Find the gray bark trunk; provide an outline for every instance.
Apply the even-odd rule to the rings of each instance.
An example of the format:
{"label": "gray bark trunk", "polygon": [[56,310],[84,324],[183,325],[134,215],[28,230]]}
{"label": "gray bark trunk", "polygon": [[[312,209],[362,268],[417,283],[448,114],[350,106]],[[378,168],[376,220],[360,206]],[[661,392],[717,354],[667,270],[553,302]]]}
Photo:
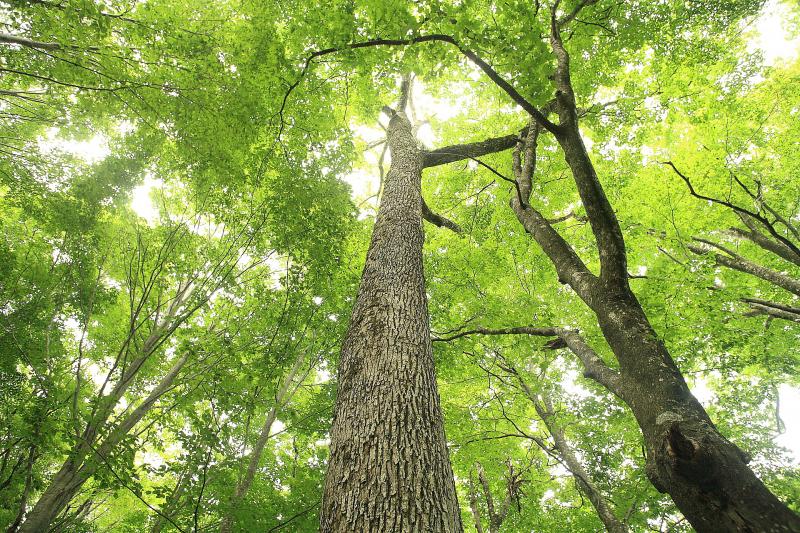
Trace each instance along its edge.
{"label": "gray bark trunk", "polygon": [[461,532],[462,528],[453,475],[449,461],[432,354],[422,260],[421,176],[423,156],[414,139],[410,122],[401,112],[391,119],[386,133],[392,158],[357,297],[338,367],[338,391],[331,434],[331,449],[321,511],[321,532]]}

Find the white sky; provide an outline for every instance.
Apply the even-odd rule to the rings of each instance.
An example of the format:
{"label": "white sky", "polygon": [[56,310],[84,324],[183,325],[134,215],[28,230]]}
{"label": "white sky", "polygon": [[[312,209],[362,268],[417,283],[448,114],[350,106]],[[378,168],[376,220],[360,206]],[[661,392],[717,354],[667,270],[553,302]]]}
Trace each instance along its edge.
{"label": "white sky", "polygon": [[789,61],[795,58],[800,50],[800,37],[791,38],[788,30],[786,21],[790,19],[790,10],[786,3],[770,0],[765,6],[761,14],[754,23],[754,35],[750,41],[750,48],[763,50],[765,62],[769,65],[773,65],[780,61]]}
{"label": "white sky", "polygon": [[159,211],[153,199],[153,195],[155,188],[163,186],[163,181],[154,177],[149,173],[145,175],[143,183],[134,189],[131,196],[131,208],[136,214],[146,220],[148,224],[152,225],[159,219]]}

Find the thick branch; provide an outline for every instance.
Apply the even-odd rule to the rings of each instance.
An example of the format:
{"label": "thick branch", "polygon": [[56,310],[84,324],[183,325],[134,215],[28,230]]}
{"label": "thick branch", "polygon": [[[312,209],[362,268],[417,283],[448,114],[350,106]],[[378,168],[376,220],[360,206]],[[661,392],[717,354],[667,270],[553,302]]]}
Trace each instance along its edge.
{"label": "thick branch", "polygon": [[514,134],[501,137],[491,138],[479,142],[455,145],[429,151],[424,154],[423,167],[430,167],[442,165],[467,159],[475,158],[513,148],[519,139],[519,135]]}
{"label": "thick branch", "polygon": [[[510,199],[511,208],[526,231],[531,234],[555,266],[560,282],[569,284],[581,298],[588,302],[592,297],[592,290],[597,278],[591,273],[577,254],[541,213],[526,203],[530,196],[532,188],[532,179],[536,163],[539,128],[532,123],[523,142],[519,142],[513,153],[512,166],[519,189],[519,197]],[[551,101],[544,109],[548,110],[554,105]]]}
{"label": "thick branch", "polygon": [[13,45],[17,45],[30,48],[46,50],[57,50],[62,48],[61,44],[54,42],[43,42],[30,39],[25,37],[12,35],[4,32],[0,32],[0,44]]}
{"label": "thick branch", "polygon": [[578,122],[578,112],[570,75],[570,59],[561,37],[557,16],[558,0],[553,5],[551,16],[551,46],[558,62],[555,77],[557,87],[556,96],[557,108],[563,133],[555,136],[564,152],[564,156],[572,174],[598,247],[601,266],[600,279],[618,289],[628,290],[627,258],[623,236],[616,216],[605,194],[580,133]]}
{"label": "thick branch", "polygon": [[753,310],[751,314],[765,314],[771,317],[796,322],[800,322],[800,308],[793,307],[787,305],[760,299],[752,298],[742,298],[743,302],[748,303]]}
{"label": "thick branch", "polygon": [[446,228],[456,233],[462,233],[463,231],[459,225],[452,221],[432,211],[423,198],[422,203],[422,218],[427,221],[439,227]]}
{"label": "thick branch", "polygon": [[797,254],[790,248],[783,243],[772,239],[761,233],[757,224],[746,215],[739,213],[740,218],[750,231],[746,231],[740,228],[734,227],[730,228],[730,232],[737,237],[742,238],[746,238],[763,249],[768,251],[800,267],[800,254]]}

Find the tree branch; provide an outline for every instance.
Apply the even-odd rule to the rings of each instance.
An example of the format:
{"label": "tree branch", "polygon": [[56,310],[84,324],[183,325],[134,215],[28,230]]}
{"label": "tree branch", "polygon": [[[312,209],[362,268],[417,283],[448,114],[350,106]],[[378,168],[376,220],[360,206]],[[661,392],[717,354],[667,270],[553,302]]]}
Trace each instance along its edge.
{"label": "tree branch", "polygon": [[568,24],[577,17],[584,8],[596,4],[599,0],[581,0],[573,9],[570,13],[558,20],[557,24],[559,28],[560,28]]}
{"label": "tree branch", "polygon": [[26,37],[12,35],[4,32],[0,32],[0,44],[11,45],[17,45],[34,49],[49,50],[58,50],[62,48],[62,45],[56,42],[45,42],[33,40]]}
{"label": "tree branch", "polygon": [[783,243],[771,239],[759,231],[757,224],[749,216],[739,213],[737,213],[740,218],[750,231],[746,231],[740,228],[731,227],[728,232],[739,238],[744,238],[749,240],[763,249],[772,253],[800,267],[800,255],[797,254],[790,248]]}
{"label": "tree branch", "polygon": [[790,306],[765,300],[753,298],[742,298],[742,301],[750,305],[753,310],[748,316],[765,314],[771,317],[796,322],[800,322],[800,308]]}
{"label": "tree branch", "polygon": [[706,246],[688,245],[689,250],[698,255],[702,255],[711,252],[712,247],[725,253],[714,253],[717,264],[745,273],[749,274],[769,282],[794,294],[800,296],[800,281],[797,280],[785,274],[757,264],[742,257],[731,250],[714,242],[703,239],[695,238],[695,240]]}
{"label": "tree branch", "polygon": [[506,136],[491,138],[478,142],[450,146],[425,152],[423,163],[424,168],[442,165],[467,159],[475,158],[513,148],[519,140],[519,134],[506,135]]}
{"label": "tree branch", "polygon": [[519,334],[544,337],[558,337],[558,341],[548,343],[548,348],[553,349],[567,348],[578,357],[584,367],[584,377],[594,380],[615,395],[624,399],[619,373],[608,366],[584,340],[580,334],[573,330],[557,327],[544,327],[523,326],[496,329],[486,328],[477,328],[461,332],[448,337],[433,338],[432,342],[449,342],[464,337],[474,335],[502,335]]}
{"label": "tree branch", "polygon": [[659,163],[669,166],[684,182],[687,186],[691,195],[696,198],[727,207],[740,215],[748,216],[760,222],[768,231],[772,236],[790,249],[800,257],[800,249],[791,241],[783,236],[776,230],[771,222],[758,213],[746,209],[727,201],[711,197],[698,193],[694,188],[690,180],[686,175],[679,171],[672,161],[665,161]]}
{"label": "tree branch", "polygon": [[459,234],[463,232],[462,228],[454,222],[432,211],[423,198],[422,201],[422,218],[427,221],[439,227],[450,229],[452,231]]}
{"label": "tree branch", "polygon": [[[531,206],[523,203],[517,198],[512,198],[510,204],[522,226],[532,236],[547,255],[556,269],[560,282],[569,284],[581,298],[588,302],[592,298],[593,288],[597,279],[595,275],[591,273],[577,254],[561,235],[554,229],[549,221],[537,210]],[[524,143],[519,143],[513,154],[513,169],[521,190],[519,197],[523,199],[530,196],[531,186],[531,176],[535,170],[536,148],[536,141],[526,138]],[[529,131],[529,136],[537,134],[537,127]],[[525,154],[524,166],[519,153],[524,150]]]}
{"label": "tree branch", "polygon": [[279,113],[282,119],[286,103],[290,94],[298,85],[307,72],[312,61],[316,58],[346,50],[355,50],[363,48],[382,46],[405,46],[427,42],[443,42],[454,46],[464,55],[479,67],[488,77],[516,103],[536,119],[537,123],[552,133],[557,134],[561,131],[559,127],[551,122],[532,104],[527,100],[508,82],[487,63],[473,51],[464,47],[452,36],[443,34],[430,34],[406,39],[374,39],[366,41],[348,44],[341,47],[332,47],[312,52],[306,59],[300,75],[296,81],[291,85],[284,97]]}

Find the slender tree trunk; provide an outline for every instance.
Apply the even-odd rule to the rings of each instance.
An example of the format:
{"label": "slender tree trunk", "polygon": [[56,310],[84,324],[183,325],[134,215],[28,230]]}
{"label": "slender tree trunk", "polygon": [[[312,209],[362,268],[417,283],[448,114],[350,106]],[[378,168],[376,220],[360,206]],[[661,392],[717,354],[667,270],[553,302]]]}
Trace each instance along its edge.
{"label": "slender tree trunk", "polygon": [[156,515],[150,533],[160,533],[168,523],[168,519],[172,519],[173,516],[181,507],[180,503],[182,495],[186,488],[186,479],[189,475],[188,469],[184,469],[179,477],[173,490],[169,497],[161,507],[161,514]]}
{"label": "slender tree trunk", "polygon": [[526,394],[532,402],[537,413],[545,425],[553,440],[556,450],[575,480],[579,488],[588,498],[608,533],[627,533],[629,528],[613,513],[613,507],[595,484],[592,478],[578,459],[574,449],[567,439],[565,434],[554,418],[552,403],[546,394],[542,394],[541,400],[535,396],[525,382],[518,376]]}
{"label": "slender tree trunk", "polygon": [[26,467],[26,477],[22,495],[20,499],[19,510],[14,520],[7,530],[7,533],[16,533],[25,515],[25,513],[33,479],[33,468],[36,457],[36,445],[30,444]]}
{"label": "slender tree trunk", "polygon": [[449,462],[431,347],[422,258],[421,175],[423,156],[415,141],[409,121],[401,111],[393,116],[386,132],[392,158],[357,297],[338,367],[338,392],[331,434],[331,451],[323,496],[320,531],[325,532],[460,532],[462,528],[453,475]]}
{"label": "slender tree trunk", "polygon": [[[101,466],[105,458],[113,449],[152,408],[155,403],[170,387],[188,359],[188,355],[183,355],[178,359],[170,370],[142,403],[127,416],[122,421],[102,442],[95,450],[89,442],[80,447],[76,454],[67,459],[40,497],[20,528],[18,533],[38,533],[47,531],[52,523],[83,485]],[[90,460],[86,462],[86,456],[91,456]]]}
{"label": "slender tree trunk", "polygon": [[241,502],[252,485],[266,445],[270,437],[271,429],[277,417],[278,412],[285,404],[289,402],[297,389],[296,379],[305,360],[304,354],[301,352],[297,357],[291,369],[284,379],[281,386],[276,395],[274,403],[269,411],[262,427],[257,441],[250,455],[247,470],[243,479],[236,485],[231,502],[231,507],[223,519],[220,528],[220,533],[229,533],[233,531],[234,519],[233,511]]}
{"label": "slender tree trunk", "polygon": [[469,483],[469,499],[470,509],[476,530],[477,533],[484,533],[481,517],[476,488],[472,475],[471,475]]}

